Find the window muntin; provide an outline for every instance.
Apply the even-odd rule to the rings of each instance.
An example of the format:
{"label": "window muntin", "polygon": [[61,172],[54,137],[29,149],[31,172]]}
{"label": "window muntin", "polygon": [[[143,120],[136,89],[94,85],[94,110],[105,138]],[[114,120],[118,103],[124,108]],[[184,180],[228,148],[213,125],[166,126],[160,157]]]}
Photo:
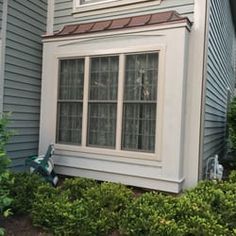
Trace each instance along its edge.
{"label": "window muntin", "polygon": [[126,58],[125,74],[124,97],[123,118],[122,141],[122,149],[129,150],[141,151],[154,152],[155,148],[156,113],[157,82],[158,64],[158,53],[147,53],[145,54],[127,55]]}
{"label": "window muntin", "polygon": [[81,144],[82,117],[83,107],[83,93],[84,71],[84,59],[72,59],[70,60],[61,60],[60,63],[59,89],[58,102],[58,115],[57,138],[57,143]]}
{"label": "window muntin", "polygon": [[89,119],[88,128],[88,138],[87,142],[88,146],[108,147],[115,148],[116,132],[116,122],[117,98],[118,76],[118,72],[119,56],[111,56],[109,57],[97,57],[91,59],[90,79],[89,90],[89,110],[88,121]]}
{"label": "window muntin", "polygon": [[[58,106],[58,129],[57,140],[59,143],[80,145],[82,140],[82,145],[86,146],[104,148],[112,148],[117,150],[147,152],[155,153],[156,125],[156,112],[158,65],[158,52],[149,52],[151,53],[130,54],[124,55],[91,57],[86,65],[83,59],[61,60]],[[123,104],[123,109],[118,108],[118,104],[117,97],[119,92],[117,88],[121,89],[123,96],[119,97],[119,104]],[[85,86],[86,91],[83,91],[83,77],[89,78],[88,86]],[[83,125],[83,135],[82,132],[82,117],[87,118]],[[88,107],[88,113],[83,110],[83,105]],[[83,93],[89,95],[85,97],[86,101],[83,102]],[[74,66],[69,64],[73,61],[77,61]],[[118,66],[124,63],[124,70]],[[73,87],[75,79],[78,85]],[[78,71],[79,65],[84,68]],[[119,133],[116,129],[120,126]],[[119,79],[125,82],[119,83]]]}

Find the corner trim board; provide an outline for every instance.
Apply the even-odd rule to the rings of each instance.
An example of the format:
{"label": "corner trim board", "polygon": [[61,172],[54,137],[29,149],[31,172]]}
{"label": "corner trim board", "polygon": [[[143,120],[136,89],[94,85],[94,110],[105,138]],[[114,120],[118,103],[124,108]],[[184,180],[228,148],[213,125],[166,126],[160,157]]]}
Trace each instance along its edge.
{"label": "corner trim board", "polygon": [[3,8],[2,23],[1,38],[0,61],[0,116],[2,115],[3,109],[3,104],[4,90],[5,64],[5,59],[6,43],[7,25],[8,6],[8,0],[4,0],[3,3]]}

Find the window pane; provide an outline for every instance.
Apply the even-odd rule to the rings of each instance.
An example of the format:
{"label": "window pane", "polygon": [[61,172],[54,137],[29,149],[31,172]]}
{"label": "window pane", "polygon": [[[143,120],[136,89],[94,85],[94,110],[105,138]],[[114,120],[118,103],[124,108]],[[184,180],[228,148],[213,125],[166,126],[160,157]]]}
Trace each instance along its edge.
{"label": "window pane", "polygon": [[106,57],[92,58],[91,60],[90,81],[90,100],[116,100],[117,98],[118,75],[118,67],[119,61],[118,57]]}
{"label": "window pane", "polygon": [[156,104],[125,104],[123,114],[123,132],[122,145],[123,149],[135,150],[146,151],[154,152],[155,146],[155,134],[156,112]]}
{"label": "window pane", "polygon": [[61,102],[63,103],[59,103],[58,107],[59,113],[58,122],[58,142],[63,143],[79,144],[81,143],[81,139],[82,119],[82,103],[71,103]]}
{"label": "window pane", "polygon": [[156,109],[157,87],[158,65],[158,53],[149,53],[147,54],[140,54],[130,55],[126,56],[125,78],[124,99],[123,120],[122,141],[122,149],[130,150],[134,150],[150,152],[154,152],[155,148],[155,140],[156,118]]}
{"label": "window pane", "polygon": [[79,100],[83,99],[83,92],[84,72],[84,59],[76,59],[72,60],[62,60],[60,64],[60,78],[59,89],[59,99],[64,100]]}
{"label": "window pane", "polygon": [[59,84],[58,107],[58,117],[57,142],[61,143],[76,144],[81,144],[82,117],[82,113],[83,105],[82,107],[83,92],[84,70],[84,59],[73,59],[69,60],[60,60]]}
{"label": "window pane", "polygon": [[151,53],[147,54],[128,55],[126,58],[125,84],[124,99],[125,100],[145,101],[146,100],[151,101],[155,101],[157,94],[156,95],[158,65],[158,53]]}
{"label": "window pane", "polygon": [[117,98],[118,80],[118,73],[119,57],[115,56],[111,56],[109,57],[99,57],[91,59],[90,79],[89,94],[89,116],[88,139],[88,145],[103,147],[115,147],[116,123],[116,109],[117,105],[116,102]]}
{"label": "window pane", "polygon": [[89,122],[88,145],[91,145],[105,147],[114,147],[115,145],[116,123],[116,104],[101,104],[95,103],[89,105]]}

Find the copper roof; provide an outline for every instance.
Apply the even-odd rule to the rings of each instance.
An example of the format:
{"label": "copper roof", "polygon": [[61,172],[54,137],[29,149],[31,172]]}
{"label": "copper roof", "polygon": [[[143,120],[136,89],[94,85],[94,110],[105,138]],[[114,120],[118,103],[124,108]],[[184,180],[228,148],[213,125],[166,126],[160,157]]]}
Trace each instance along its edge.
{"label": "copper roof", "polygon": [[116,19],[112,20],[100,21],[89,23],[78,24],[68,25],[64,26],[60,31],[56,32],[52,35],[45,35],[44,38],[66,37],[67,36],[81,35],[81,34],[97,32],[112,30],[121,29],[131,28],[135,27],[155,25],[169,24],[178,23],[182,23],[184,22],[190,25],[191,24],[188,18],[180,15],[175,11],[167,11],[158,13],[131,17]]}

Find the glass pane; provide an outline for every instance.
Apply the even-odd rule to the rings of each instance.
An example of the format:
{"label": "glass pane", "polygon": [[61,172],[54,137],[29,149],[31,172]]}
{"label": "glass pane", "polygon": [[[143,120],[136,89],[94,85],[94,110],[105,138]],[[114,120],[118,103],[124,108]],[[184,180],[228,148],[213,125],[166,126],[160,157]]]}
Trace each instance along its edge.
{"label": "glass pane", "polygon": [[150,53],[148,54],[140,54],[130,55],[126,56],[125,82],[124,100],[129,101],[129,100],[138,101],[155,101],[157,94],[157,90],[158,62],[158,53]]}
{"label": "glass pane", "polygon": [[156,107],[157,89],[158,67],[158,53],[147,53],[143,54],[126,55],[125,77],[124,98],[123,120],[122,141],[122,149],[130,150],[134,150],[149,152],[155,152],[155,140],[156,118]]}
{"label": "glass pane", "polygon": [[62,60],[60,63],[60,70],[59,91],[59,99],[64,100],[82,100],[83,98],[83,93],[84,73],[84,59],[75,59],[71,60]]}
{"label": "glass pane", "polygon": [[81,139],[82,119],[82,103],[76,103],[61,102],[58,106],[58,112],[59,112],[58,116],[58,120],[57,141],[60,143],[81,144]]}
{"label": "glass pane", "polygon": [[90,81],[90,94],[89,96],[90,100],[116,100],[117,98],[118,76],[118,69],[119,59],[116,55],[111,57],[104,57],[92,58],[91,60]]}
{"label": "glass pane", "polygon": [[155,137],[156,115],[156,104],[124,104],[123,119],[123,124],[122,145],[122,149],[135,150],[143,151],[154,152],[155,146]]}
{"label": "glass pane", "polygon": [[103,147],[115,147],[116,124],[116,104],[103,104],[95,103],[89,105],[89,117],[88,138],[88,145],[91,145]]}

